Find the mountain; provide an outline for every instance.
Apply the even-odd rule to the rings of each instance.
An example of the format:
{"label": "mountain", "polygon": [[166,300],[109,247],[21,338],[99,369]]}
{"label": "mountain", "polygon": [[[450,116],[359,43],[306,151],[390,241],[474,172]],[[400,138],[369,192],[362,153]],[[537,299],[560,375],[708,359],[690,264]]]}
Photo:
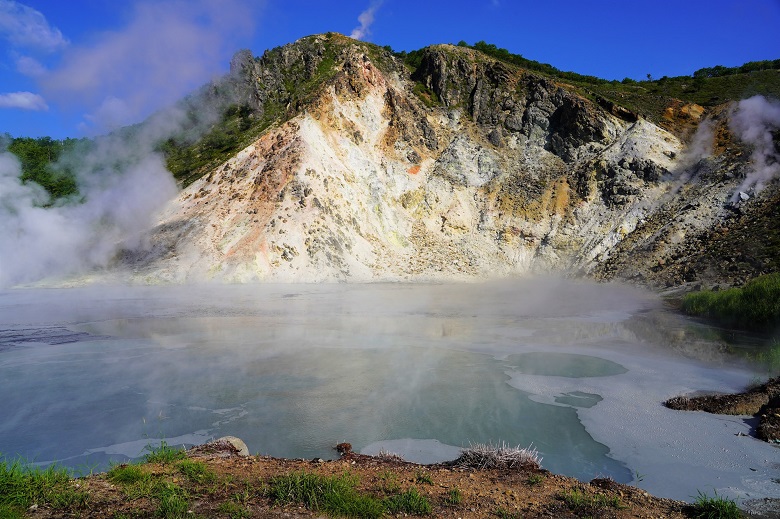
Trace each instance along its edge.
{"label": "mountain", "polygon": [[[742,140],[734,121],[740,105],[729,103],[706,106],[663,96],[637,85],[578,82],[581,76],[562,77],[535,71],[465,46],[435,45],[405,56],[333,33],[305,38],[255,58],[245,50],[234,56],[229,77],[220,85],[237,97],[208,135],[197,142],[169,140],[166,150],[171,168],[186,187],[166,208],[143,250],[123,251],[117,261],[142,281],[159,282],[212,279],[231,281],[336,281],[463,280],[558,270],[606,280],[620,279],[667,288],[687,283],[734,285],[762,273],[780,270],[780,190],[770,174],[754,181],[756,164],[777,164],[778,128],[767,126],[769,147]],[[778,70],[762,71],[777,80]],[[775,106],[761,97],[753,102]]]}

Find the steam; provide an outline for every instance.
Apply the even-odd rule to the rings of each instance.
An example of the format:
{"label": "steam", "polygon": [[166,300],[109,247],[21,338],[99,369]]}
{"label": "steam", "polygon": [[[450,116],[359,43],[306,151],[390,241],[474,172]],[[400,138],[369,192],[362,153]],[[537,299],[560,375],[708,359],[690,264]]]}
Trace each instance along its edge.
{"label": "steam", "polygon": [[751,166],[746,178],[732,198],[734,202],[739,196],[740,191],[746,192],[752,189],[756,193],[761,191],[767,184],[780,175],[780,154],[774,143],[774,135],[780,128],[780,103],[776,101],[767,99],[762,96],[755,96],[748,99],[740,101],[732,112],[730,120],[730,128],[740,140],[752,146]]}
{"label": "steam", "polygon": [[[85,111],[85,127],[95,132],[109,130],[146,118],[145,122],[99,137],[64,157],[52,168],[74,174],[79,193],[71,199],[50,200],[48,193],[34,182],[20,182],[21,166],[17,158],[0,148],[0,276],[0,288],[83,273],[111,265],[120,250],[144,247],[144,232],[151,227],[158,211],[178,192],[176,184],[157,148],[167,138],[196,140],[221,116],[227,105],[236,102],[240,91],[232,81],[236,78],[218,79],[196,91],[197,87],[216,77],[222,67],[226,66],[236,38],[252,29],[251,0],[169,0],[136,2],[130,22],[124,29],[102,34],[89,45],[67,47],[60,69],[43,73],[41,80],[50,101],[68,102]],[[0,96],[0,104],[44,110],[47,102],[36,94],[22,92]],[[23,5],[0,0],[0,25],[10,5],[27,13]],[[45,19],[31,15],[41,28]]]}
{"label": "steam", "polygon": [[[0,232],[0,288],[55,276],[79,273],[92,268],[106,266],[120,247],[136,247],[140,245],[142,231],[147,229],[155,212],[176,193],[176,185],[159,155],[145,154],[135,157],[130,156],[124,144],[115,139],[107,139],[98,144],[81,165],[77,178],[83,203],[79,201],[46,207],[50,201],[48,192],[33,182],[23,183],[19,180],[21,169],[18,159],[10,153],[0,153],[0,212],[3,222]],[[105,164],[125,163],[126,167],[110,167]]]}
{"label": "steam", "polygon": [[359,40],[363,40],[369,36],[371,27],[375,20],[375,14],[382,4],[382,0],[374,0],[367,9],[360,14],[358,18],[360,25],[352,30],[350,37]]}
{"label": "steam", "polygon": [[29,92],[13,92],[15,93],[0,94],[0,108],[16,108],[34,111],[47,111],[49,107],[44,99],[40,95]]}
{"label": "steam", "polygon": [[83,129],[95,133],[136,122],[163,106],[169,105],[219,74],[228,62],[230,56],[253,31],[254,19],[252,4],[249,0],[136,1],[128,24],[120,30],[103,33],[86,45],[72,45],[63,54],[62,65],[42,78],[41,82],[47,99],[74,106],[88,113]]}

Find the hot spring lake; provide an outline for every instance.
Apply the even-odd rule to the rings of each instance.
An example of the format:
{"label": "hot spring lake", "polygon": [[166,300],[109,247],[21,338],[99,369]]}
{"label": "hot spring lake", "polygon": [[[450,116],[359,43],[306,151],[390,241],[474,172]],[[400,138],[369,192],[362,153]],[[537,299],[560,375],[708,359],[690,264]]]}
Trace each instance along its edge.
{"label": "hot spring lake", "polygon": [[751,418],[672,411],[660,405],[668,397],[700,391],[737,391],[767,373],[745,361],[756,346],[748,339],[723,340],[718,331],[670,312],[656,295],[633,288],[549,279],[535,279],[474,284],[228,285],[5,290],[0,297],[0,454],[41,464],[56,462],[84,473],[142,456],[147,445],[196,445],[227,434],[243,438],[252,453],[294,458],[335,458],[334,444],[346,441],[357,451],[374,454],[383,449],[423,463],[453,459],[471,443],[504,443],[537,448],[546,469],[585,480],[604,475],[666,497],[689,500],[700,490],[739,499],[780,497],[780,448],[743,435],[756,425]]}

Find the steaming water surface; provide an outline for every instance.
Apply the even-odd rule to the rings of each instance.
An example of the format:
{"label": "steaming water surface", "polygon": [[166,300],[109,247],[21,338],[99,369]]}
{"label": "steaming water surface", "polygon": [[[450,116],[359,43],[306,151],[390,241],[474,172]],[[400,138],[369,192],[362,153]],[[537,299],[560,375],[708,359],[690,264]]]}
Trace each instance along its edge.
{"label": "steaming water surface", "polygon": [[671,411],[659,405],[663,398],[696,390],[739,390],[756,374],[723,357],[711,331],[667,312],[655,296],[625,287],[543,280],[468,285],[286,285],[41,289],[0,292],[0,452],[44,463],[55,460],[74,468],[105,468],[109,462],[138,458],[149,443],[194,444],[225,435],[241,436],[253,452],[285,457],[334,458],[333,445],[346,440],[365,453],[389,450],[421,463],[450,459],[471,442],[500,442],[537,448],[547,469],[587,480],[604,475],[683,500],[705,488],[740,497],[780,494],[780,485],[770,483],[779,466],[778,448],[734,434],[750,430],[744,417],[716,417]]}

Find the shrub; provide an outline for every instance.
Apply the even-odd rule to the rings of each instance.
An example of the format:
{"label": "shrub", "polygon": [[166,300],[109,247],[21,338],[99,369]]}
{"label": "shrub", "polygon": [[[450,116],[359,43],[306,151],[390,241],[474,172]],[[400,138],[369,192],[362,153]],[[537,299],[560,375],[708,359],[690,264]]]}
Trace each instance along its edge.
{"label": "shrub", "polygon": [[715,292],[707,290],[688,294],[684,297],[681,307],[684,312],[690,315],[700,316],[719,321],[726,326],[752,330],[766,330],[780,323],[780,272],[757,277],[747,283],[744,287]]}

